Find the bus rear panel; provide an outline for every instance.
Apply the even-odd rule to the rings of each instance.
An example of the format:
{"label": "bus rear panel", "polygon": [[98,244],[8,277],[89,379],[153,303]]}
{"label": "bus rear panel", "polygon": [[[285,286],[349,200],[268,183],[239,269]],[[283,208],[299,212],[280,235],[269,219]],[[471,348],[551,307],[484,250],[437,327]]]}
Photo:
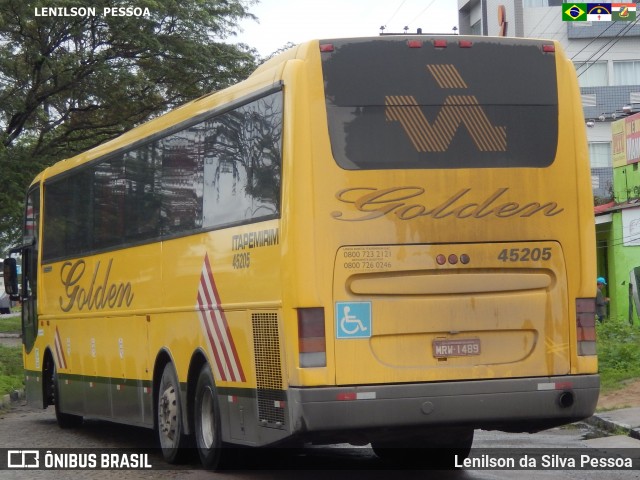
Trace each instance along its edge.
{"label": "bus rear panel", "polygon": [[[299,365],[289,392],[294,424],[311,437],[331,437],[331,433],[357,432],[369,440],[390,445],[412,432],[444,427],[467,427],[532,432],[587,417],[594,412],[599,390],[593,316],[593,222],[584,133],[574,72],[557,44],[549,41],[463,37],[384,37],[373,39],[321,40],[318,47],[329,141],[324,142],[322,121],[311,127],[321,140],[313,140],[310,175],[313,210],[304,211],[312,220],[317,256],[315,278],[308,278],[325,314],[316,321],[326,333],[326,364]],[[300,303],[311,302],[313,295],[301,295]],[[298,261],[308,261],[303,248]]]}

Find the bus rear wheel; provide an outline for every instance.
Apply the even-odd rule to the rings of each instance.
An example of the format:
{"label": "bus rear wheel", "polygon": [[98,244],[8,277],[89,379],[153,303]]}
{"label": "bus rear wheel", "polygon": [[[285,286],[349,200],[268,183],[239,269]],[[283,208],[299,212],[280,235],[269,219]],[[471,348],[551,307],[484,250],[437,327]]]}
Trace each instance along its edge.
{"label": "bus rear wheel", "polygon": [[223,469],[232,465],[235,450],[222,442],[221,431],[220,411],[215,384],[210,366],[206,363],[201,369],[199,374],[195,392],[194,413],[195,439],[198,452],[202,465],[208,469]]}
{"label": "bus rear wheel", "polygon": [[157,405],[157,429],[160,445],[164,459],[169,463],[179,463],[184,460],[186,453],[187,439],[184,433],[183,413],[179,382],[174,368],[171,363],[167,363],[164,368],[159,386]]}

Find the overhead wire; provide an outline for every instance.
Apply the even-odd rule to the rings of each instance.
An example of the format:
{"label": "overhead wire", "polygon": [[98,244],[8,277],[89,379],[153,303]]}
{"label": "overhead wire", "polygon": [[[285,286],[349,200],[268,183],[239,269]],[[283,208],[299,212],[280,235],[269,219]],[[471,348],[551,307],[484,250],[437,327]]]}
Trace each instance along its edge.
{"label": "overhead wire", "polygon": [[417,15],[409,22],[405,24],[407,25],[410,25],[423,15],[433,4],[435,1],[436,0],[431,0],[431,2]]}
{"label": "overhead wire", "polygon": [[385,27],[389,24],[390,24],[393,19],[398,13],[402,7],[406,2],[406,0],[402,0],[402,1],[391,17],[383,24],[383,27],[387,28]]}
{"label": "overhead wire", "polygon": [[[579,77],[587,71],[605,54],[622,38],[635,26],[637,25],[640,20],[640,16],[633,22],[629,22],[629,25],[625,26],[617,35],[603,45],[590,56],[587,60],[583,61],[580,65],[576,66],[576,71],[583,66],[587,65],[577,76]],[[591,61],[595,55],[597,55],[602,52],[594,61]]]}
{"label": "overhead wire", "polygon": [[[532,30],[530,31],[535,32],[536,32],[538,27],[540,24],[541,23],[546,20],[548,15],[553,12],[553,9],[549,8],[541,18]],[[549,24],[551,23],[553,22],[549,22]]]}
{"label": "overhead wire", "polygon": [[608,27],[595,37],[581,49],[572,56],[571,58],[572,62],[576,57],[578,55],[588,47],[594,42],[600,38],[605,33],[614,25],[617,23],[615,22],[611,22]]}
{"label": "overhead wire", "polygon": [[[592,58],[602,52],[602,53],[596,60],[596,61],[600,58],[622,38],[624,37],[624,35],[638,23],[638,18],[637,20],[626,25],[613,37],[612,37],[596,50],[590,57],[583,61],[579,66],[580,67],[590,62]],[[603,52],[601,51],[608,46],[607,50]]]}
{"label": "overhead wire", "polygon": [[628,236],[617,239],[613,239],[612,243],[608,243],[607,245],[598,246],[595,248],[603,249],[618,246],[623,246],[630,243],[634,243],[640,240],[640,235]]}
{"label": "overhead wire", "polygon": [[[550,38],[550,35],[556,36],[561,33],[559,32],[552,32],[554,31],[549,32],[549,30],[555,28],[556,24],[552,21],[549,21],[544,28],[539,34],[536,34],[537,37],[542,38]],[[554,13],[555,10],[553,8],[549,8],[547,13]]]}

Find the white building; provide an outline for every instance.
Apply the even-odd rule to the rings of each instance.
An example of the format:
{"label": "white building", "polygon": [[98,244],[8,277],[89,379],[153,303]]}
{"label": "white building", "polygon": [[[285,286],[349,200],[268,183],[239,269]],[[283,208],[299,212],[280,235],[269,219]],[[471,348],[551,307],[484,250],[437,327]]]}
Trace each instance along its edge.
{"label": "white building", "polygon": [[562,20],[562,10],[571,5],[560,0],[458,0],[460,34],[499,35],[551,39],[559,41],[576,66],[580,85],[591,160],[594,195],[603,199],[611,197],[612,191],[611,122],[617,118],[640,111],[640,21],[630,22],[566,22]]}

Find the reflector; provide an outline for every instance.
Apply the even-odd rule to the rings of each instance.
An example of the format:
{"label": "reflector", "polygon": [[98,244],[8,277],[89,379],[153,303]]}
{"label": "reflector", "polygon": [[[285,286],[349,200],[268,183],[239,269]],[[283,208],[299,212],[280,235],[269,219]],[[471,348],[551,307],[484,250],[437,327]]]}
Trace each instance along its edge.
{"label": "reflector", "polygon": [[596,343],[595,298],[576,298],[576,336],[578,355],[582,356],[589,355],[596,355]]}
{"label": "reflector", "polygon": [[326,366],[326,347],[325,326],[324,309],[320,307],[314,308],[302,308],[298,309],[298,345],[300,366],[304,368],[313,367],[322,367]]}

